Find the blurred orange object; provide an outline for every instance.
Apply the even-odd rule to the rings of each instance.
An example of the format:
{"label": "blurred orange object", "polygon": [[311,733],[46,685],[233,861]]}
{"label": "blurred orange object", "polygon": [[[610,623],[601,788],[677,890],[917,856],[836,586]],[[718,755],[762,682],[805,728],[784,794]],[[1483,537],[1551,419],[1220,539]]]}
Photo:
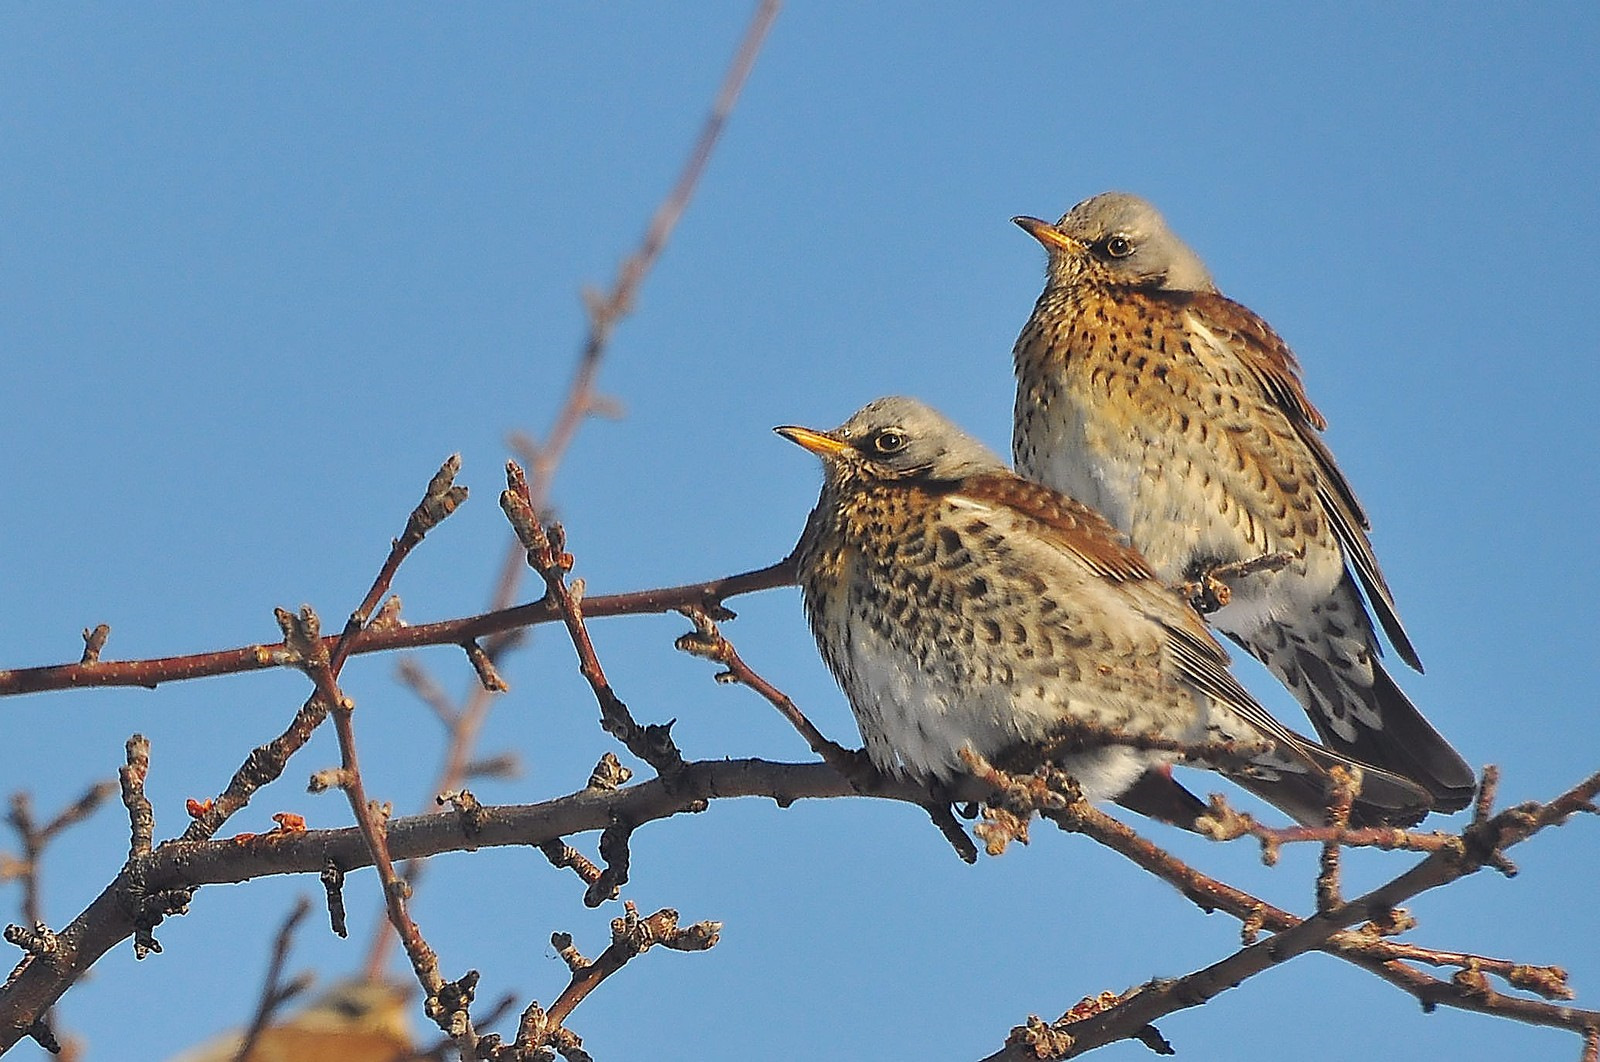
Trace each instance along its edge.
{"label": "blurred orange object", "polygon": [[[412,993],[407,986],[386,982],[346,981],[333,987],[302,1010],[265,1028],[247,1057],[248,1062],[403,1062],[416,1056],[407,1018],[407,999]],[[234,1062],[245,1034],[234,1031],[173,1057],[169,1062]]]}

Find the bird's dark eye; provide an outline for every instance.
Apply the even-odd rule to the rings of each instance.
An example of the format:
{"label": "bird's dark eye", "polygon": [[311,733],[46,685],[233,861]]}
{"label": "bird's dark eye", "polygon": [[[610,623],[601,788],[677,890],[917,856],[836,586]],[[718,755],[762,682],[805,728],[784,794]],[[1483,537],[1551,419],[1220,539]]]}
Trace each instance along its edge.
{"label": "bird's dark eye", "polygon": [[1133,241],[1121,234],[1108,237],[1104,242],[1105,253],[1113,258],[1124,258],[1131,254],[1134,249]]}
{"label": "bird's dark eye", "polygon": [[870,440],[873,450],[879,455],[892,455],[904,449],[908,441],[904,434],[894,429],[885,429],[874,434]]}

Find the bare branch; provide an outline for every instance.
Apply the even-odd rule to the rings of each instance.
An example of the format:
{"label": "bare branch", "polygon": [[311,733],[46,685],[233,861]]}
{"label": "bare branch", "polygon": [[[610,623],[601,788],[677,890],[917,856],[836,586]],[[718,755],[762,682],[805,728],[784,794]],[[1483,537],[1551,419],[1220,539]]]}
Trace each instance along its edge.
{"label": "bare branch", "polygon": [[[139,686],[151,689],[162,683],[296,665],[300,664],[281,641],[181,656],[0,670],[0,697],[54,690]],[[796,578],[791,557],[766,567],[699,583],[584,598],[584,616],[589,619],[626,615],[659,614],[695,606],[720,619],[732,618],[721,603],[733,596],[793,585]],[[548,596],[538,601],[462,618],[431,623],[367,629],[357,644],[347,650],[352,655],[452,644],[565,619],[557,602]],[[324,638],[330,654],[338,643],[338,638]]]}
{"label": "bare branch", "polygon": [[29,793],[20,791],[12,795],[8,821],[17,833],[22,855],[16,859],[0,856],[0,881],[15,879],[21,881],[22,891],[21,915],[24,925],[43,924],[40,867],[45,850],[60,833],[89,817],[118,788],[115,782],[103,781],[91,785],[81,796],[42,827],[35,822]]}
{"label": "bare branch", "polygon": [[1336,765],[1331,769],[1330,778],[1332,789],[1328,802],[1326,824],[1333,836],[1323,844],[1316,883],[1316,903],[1318,912],[1325,912],[1338,906],[1341,901],[1340,873],[1341,847],[1339,836],[1348,829],[1355,796],[1361,787],[1360,768],[1350,769]]}
{"label": "bare branch", "polygon": [[277,933],[263,986],[254,1016],[234,1057],[235,1062],[244,1062],[275,1014],[282,1006],[304,990],[306,983],[297,979],[286,986],[280,982],[296,930],[310,910],[310,902],[302,896],[297,901]]}
{"label": "bare branch", "polygon": [[[1044,812],[1065,829],[1085,833],[1123,853],[1203,905],[1220,907],[1258,924],[1281,925],[1275,935],[1177,980],[1152,982],[1124,997],[1114,1006],[1085,1019],[1055,1023],[1055,1037],[1044,1043],[1028,1025],[1017,1028],[1006,1048],[989,1059],[1068,1058],[1120,1039],[1135,1037],[1160,1016],[1201,1004],[1252,976],[1311,949],[1341,954],[1341,930],[1367,918],[1385,922],[1404,900],[1487,867],[1500,869],[1507,865],[1503,850],[1582,810],[1591,810],[1600,785],[1598,772],[1546,804],[1523,804],[1490,817],[1488,801],[1480,801],[1480,812],[1452,846],[1443,847],[1391,881],[1354,900],[1335,904],[1302,921],[1192,870],[1079,799]],[[1481,982],[1482,967],[1467,965],[1464,989],[1449,995],[1424,996],[1427,986],[1392,959],[1382,964],[1388,978],[1430,1002],[1501,1014],[1523,1021],[1571,1029],[1584,1034],[1600,1025],[1600,1013],[1500,995]]]}
{"label": "bare branch", "polygon": [[526,478],[516,462],[507,462],[508,487],[500,496],[501,505],[526,550],[528,563],[545,581],[550,599],[556,601],[579,659],[579,671],[589,684],[599,706],[603,728],[664,777],[670,777],[680,769],[684,761],[670,734],[671,724],[640,726],[607,680],[586,628],[580,597],[565,581],[574,561],[564,548],[564,532],[558,523],[545,528],[534,511]]}
{"label": "bare branch", "polygon": [[79,662],[83,664],[93,664],[98,662],[100,655],[109,636],[110,630],[109,625],[102,623],[91,629],[86,628],[83,632],[84,649]]}
{"label": "bare branch", "polygon": [[150,742],[140,734],[135,734],[126,741],[126,764],[119,772],[122,800],[130,815],[131,835],[129,857],[131,861],[149,853],[154,833],[153,810],[144,793],[144,784],[149,768]]}
{"label": "bare branch", "polygon": [[862,766],[856,754],[825,737],[809,720],[791,698],[766,680],[747,665],[707,613],[697,606],[678,610],[695,624],[695,631],[678,638],[674,644],[678,650],[717,662],[727,669],[715,676],[718,682],[735,683],[749,688],[765,699],[784,716],[818,756],[848,777]]}
{"label": "bare branch", "polygon": [[625,915],[612,921],[612,943],[595,961],[573,971],[573,980],[546,1012],[551,1024],[560,1025],[576,1006],[605,979],[633,958],[657,944],[677,951],[703,951],[715,946],[722,926],[717,922],[700,922],[688,927],[679,928],[677,911],[665,908],[642,920],[631,900],[625,904]]}

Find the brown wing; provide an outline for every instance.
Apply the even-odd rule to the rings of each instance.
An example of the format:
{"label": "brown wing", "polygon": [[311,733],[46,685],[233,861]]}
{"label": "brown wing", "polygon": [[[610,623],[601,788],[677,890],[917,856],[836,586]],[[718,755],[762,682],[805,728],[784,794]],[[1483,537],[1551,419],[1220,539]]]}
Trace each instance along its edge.
{"label": "brown wing", "polygon": [[[1163,629],[1167,656],[1178,677],[1199,692],[1223,704],[1277,747],[1279,754],[1301,762],[1315,780],[1322,778],[1331,764],[1351,765],[1355,762],[1289,730],[1256,701],[1231,673],[1229,656],[1202,619],[1179,595],[1159,582],[1141,557],[1098,512],[1057,491],[1005,472],[969,477],[955,493],[975,501],[1012,510],[1026,517],[1104,578],[1125,584],[1130,603]],[[1393,810],[1399,808],[1407,822],[1414,821],[1430,802],[1426,792],[1405,778],[1362,764],[1366,777],[1360,800],[1376,805],[1384,822],[1394,818]],[[1313,821],[1321,806],[1314,800],[1306,805]],[[1311,790],[1320,795],[1321,781],[1314,781]]]}
{"label": "brown wing", "polygon": [[1142,557],[1099,512],[1057,491],[1009,473],[992,473],[968,478],[958,493],[990,505],[1006,507],[1027,517],[1103,577],[1122,583],[1142,583],[1148,586],[1128,588],[1129,602],[1165,630],[1167,647],[1180,676],[1207,695],[1230,705],[1233,709],[1276,738],[1289,734],[1241,687],[1228,670],[1230,659],[1196,612],[1158,581]]}
{"label": "brown wing", "polygon": [[1189,304],[1219,338],[1227,342],[1260,385],[1264,394],[1283,412],[1312,455],[1319,473],[1318,494],[1335,533],[1387,636],[1403,660],[1421,672],[1421,662],[1403,624],[1366,532],[1371,524],[1352,487],[1320,436],[1327,423],[1305,394],[1297,361],[1286,343],[1261,318],[1242,305],[1216,293],[1195,293]]}
{"label": "brown wing", "polygon": [[1099,575],[1121,582],[1156,578],[1144,559],[1108,521],[1095,510],[1066,495],[1008,472],[994,472],[968,477],[957,492],[978,501],[1016,510],[1042,525],[1063,545]]}

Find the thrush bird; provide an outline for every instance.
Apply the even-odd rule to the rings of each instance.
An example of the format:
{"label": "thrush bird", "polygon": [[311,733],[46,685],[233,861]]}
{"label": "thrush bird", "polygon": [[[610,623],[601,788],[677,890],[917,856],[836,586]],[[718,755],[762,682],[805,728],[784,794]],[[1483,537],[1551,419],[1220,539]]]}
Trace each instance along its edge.
{"label": "thrush bird", "polygon": [[[1028,216],[1012,219],[1047,248],[1047,284],[1015,346],[1016,396],[1013,445],[1017,471],[1093,505],[1130,538],[1162,580],[1203,585],[1229,571],[1248,571],[1222,585],[1209,620],[1267,666],[1303,704],[1323,741],[1343,753],[1416,780],[1432,793],[1437,811],[1458,811],[1472,798],[1473,771],[1412,704],[1382,665],[1380,644],[1357,581],[1400,658],[1422,670],[1369,541],[1367,516],[1321,437],[1326,422],[1303,390],[1297,360],[1264,320],[1218,292],[1200,258],[1177,238],[1151,204],[1129,194],[1107,193],[1079,203],[1054,225]],[[1249,572],[1263,558],[1280,565]]]}
{"label": "thrush bird", "polygon": [[[247,1062],[402,1062],[418,1057],[410,1037],[406,1011],[408,992],[403,986],[382,982],[360,980],[338,983],[302,1010],[262,1030],[247,1057]],[[234,1062],[243,1043],[243,1035],[231,1032],[177,1056],[172,1062]]]}
{"label": "thrush bird", "polygon": [[[1001,763],[1074,727],[1181,742],[1233,742],[1253,748],[1251,759],[1213,765],[1304,823],[1322,820],[1328,768],[1350,762],[1279,725],[1230,675],[1226,653],[1188,602],[1157,579],[1145,562],[1098,513],[1062,494],[1014,475],[994,453],[915,399],[892,397],[873,401],[832,432],[789,426],[775,430],[823,459],[825,482],[796,552],[806,614],[825,661],[848,696],[870,756],[880,770],[927,781],[949,781],[963,772],[962,747]],[[1056,759],[1091,799],[1113,798],[1175,754],[1110,741]],[[1425,790],[1389,773],[1368,767],[1356,811],[1367,821],[1414,821],[1430,803]]]}

